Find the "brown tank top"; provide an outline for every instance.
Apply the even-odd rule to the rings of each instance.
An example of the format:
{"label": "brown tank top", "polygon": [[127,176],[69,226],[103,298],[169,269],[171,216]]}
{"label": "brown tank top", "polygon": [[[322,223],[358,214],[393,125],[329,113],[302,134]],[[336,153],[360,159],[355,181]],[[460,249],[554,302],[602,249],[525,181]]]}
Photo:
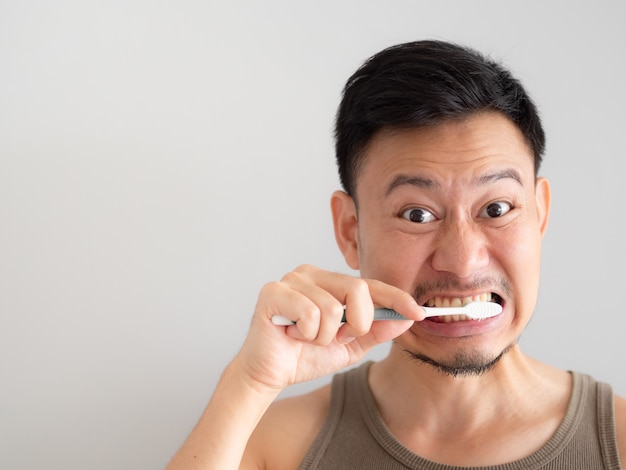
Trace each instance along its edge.
{"label": "brown tank top", "polygon": [[[459,470],[466,467],[443,465],[423,458],[411,452],[393,437],[382,420],[368,385],[367,375],[371,361],[333,377],[331,401],[327,417],[319,433],[300,466],[300,470],[327,469],[361,469],[394,470],[418,469],[422,470]],[[601,469],[620,470],[620,466],[614,419],[614,402],[612,388],[607,384],[597,382],[588,375],[572,372],[573,382],[572,393],[565,417],[554,435],[541,449],[529,456],[508,464],[471,468],[486,470],[548,470],[579,469],[590,470]]]}

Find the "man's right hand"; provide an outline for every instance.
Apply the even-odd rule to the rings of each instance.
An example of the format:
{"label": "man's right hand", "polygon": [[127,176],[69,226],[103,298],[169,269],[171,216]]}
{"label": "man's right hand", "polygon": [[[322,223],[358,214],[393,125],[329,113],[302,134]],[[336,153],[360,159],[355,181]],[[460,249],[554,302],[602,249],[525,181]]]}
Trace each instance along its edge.
{"label": "man's right hand", "polygon": [[[388,341],[404,333],[414,322],[424,319],[424,312],[409,293],[379,281],[363,279],[328,271],[305,265],[287,274],[280,281],[266,284],[260,293],[248,336],[236,360],[252,387],[278,392],[289,385],[310,380],[330,374],[357,362],[374,346]],[[385,321],[373,322],[374,306],[394,309],[409,320],[405,321]],[[296,325],[282,326],[274,325],[270,319],[276,314],[294,320]],[[345,305],[346,323],[341,323]]]}

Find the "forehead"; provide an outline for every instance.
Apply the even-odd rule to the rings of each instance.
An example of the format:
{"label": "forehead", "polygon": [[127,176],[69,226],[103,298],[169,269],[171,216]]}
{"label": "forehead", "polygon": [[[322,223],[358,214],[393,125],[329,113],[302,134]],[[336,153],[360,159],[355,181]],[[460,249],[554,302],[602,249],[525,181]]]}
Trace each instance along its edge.
{"label": "forehead", "polygon": [[411,175],[416,173],[427,175],[442,185],[451,184],[455,181],[476,179],[499,168],[512,168],[524,178],[534,179],[534,167],[532,154],[522,134],[515,124],[499,113],[490,112],[478,114],[461,121],[446,122],[435,126],[408,130],[387,130],[379,132],[371,141],[365,151],[361,168],[357,177],[357,192],[360,184],[369,186],[375,181],[393,180],[399,174]]}

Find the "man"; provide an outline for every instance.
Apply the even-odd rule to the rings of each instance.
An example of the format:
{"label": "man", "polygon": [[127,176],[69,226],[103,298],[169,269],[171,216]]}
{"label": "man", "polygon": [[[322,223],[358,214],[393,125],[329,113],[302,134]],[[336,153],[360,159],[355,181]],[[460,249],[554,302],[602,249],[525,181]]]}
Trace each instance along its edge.
{"label": "man", "polygon": [[[492,469],[617,469],[626,458],[626,401],[587,375],[562,371],[525,356],[517,342],[535,308],[539,282],[541,242],[549,218],[550,190],[547,180],[538,176],[545,136],[535,107],[520,83],[499,65],[469,49],[434,40],[392,46],[371,58],[348,80],[336,121],[336,150],[343,190],[332,194],[331,205],[337,243],[350,267],[361,271],[360,279],[304,265],[261,290],[248,337],[238,355],[227,367],[203,416],[168,468],[173,469],[319,469],[323,468],[434,469],[488,467]],[[356,363],[373,346],[393,339],[388,358],[337,373],[332,384],[306,395],[273,402],[279,392],[289,385],[333,373]],[[421,304],[440,308],[472,301],[497,302],[503,312],[483,321],[443,315],[426,319]],[[408,320],[372,322],[374,306],[394,309]],[[296,322],[293,326],[276,326],[271,319],[278,314]]]}

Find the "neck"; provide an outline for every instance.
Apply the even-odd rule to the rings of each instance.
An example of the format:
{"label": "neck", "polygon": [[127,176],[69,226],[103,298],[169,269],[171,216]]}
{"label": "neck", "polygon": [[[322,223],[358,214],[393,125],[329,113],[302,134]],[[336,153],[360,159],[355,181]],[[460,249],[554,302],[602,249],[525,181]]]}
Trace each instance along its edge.
{"label": "neck", "polygon": [[485,423],[492,423],[512,415],[531,412],[540,395],[547,385],[540,365],[523,354],[517,345],[513,345],[493,367],[479,374],[453,375],[447,374],[430,364],[416,360],[401,349],[393,347],[388,358],[372,366],[369,379],[372,392],[384,419],[408,428],[412,426],[445,432],[445,428],[470,430],[484,427]]}
{"label": "neck", "polygon": [[554,433],[565,415],[571,391],[571,377],[567,373],[538,362],[525,356],[515,344],[491,369],[479,375],[450,376],[422,361],[417,361],[399,348],[393,347],[387,359],[372,365],[369,375],[369,384],[381,416],[392,435],[411,451],[425,458],[450,465],[485,466],[509,462],[530,455],[546,443]]}

